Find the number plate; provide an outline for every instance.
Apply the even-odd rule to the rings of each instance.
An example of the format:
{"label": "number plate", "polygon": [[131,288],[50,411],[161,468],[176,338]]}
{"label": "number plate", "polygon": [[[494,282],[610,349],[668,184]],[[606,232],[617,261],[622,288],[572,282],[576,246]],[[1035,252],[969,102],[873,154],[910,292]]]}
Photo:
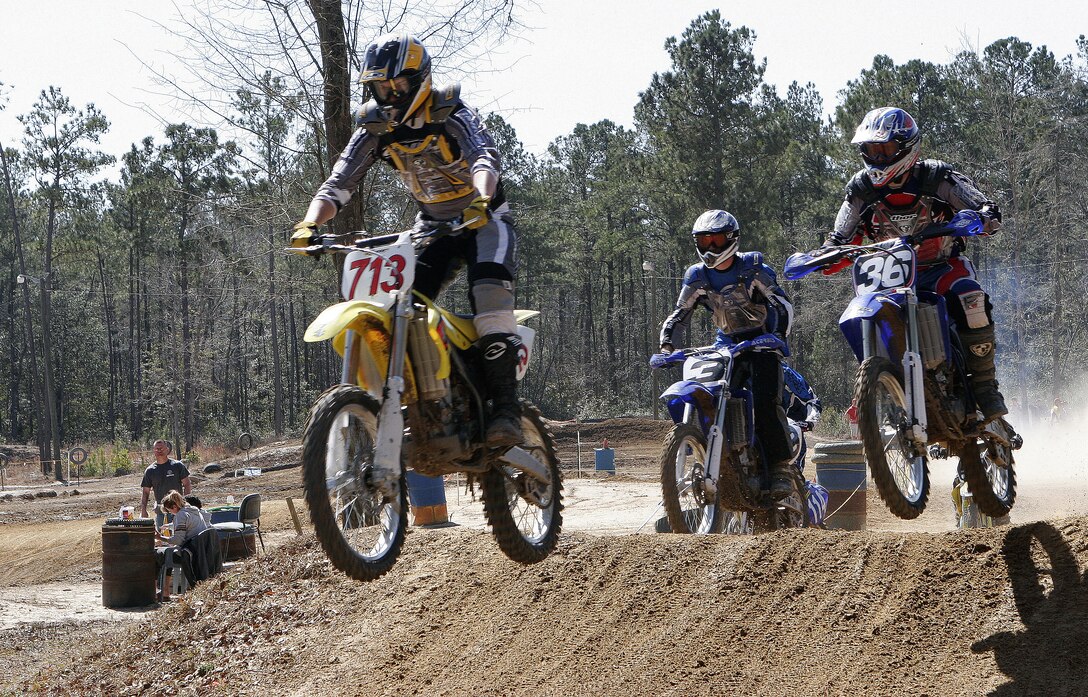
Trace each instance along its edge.
{"label": "number plate", "polygon": [[362,250],[349,253],[345,259],[341,290],[344,297],[349,300],[368,300],[387,308],[393,305],[393,293],[403,288],[410,288],[414,280],[415,252],[409,238],[405,237],[395,243],[384,247],[368,250]]}
{"label": "number plate", "polygon": [[856,295],[863,295],[879,291],[911,286],[914,282],[916,258],[913,248],[907,245],[898,244],[889,250],[865,255],[857,258],[853,267],[853,282]]}
{"label": "number plate", "polygon": [[725,368],[725,360],[720,353],[709,353],[707,354],[698,354],[688,357],[685,361],[683,369],[683,379],[705,383],[720,381],[724,378]]}

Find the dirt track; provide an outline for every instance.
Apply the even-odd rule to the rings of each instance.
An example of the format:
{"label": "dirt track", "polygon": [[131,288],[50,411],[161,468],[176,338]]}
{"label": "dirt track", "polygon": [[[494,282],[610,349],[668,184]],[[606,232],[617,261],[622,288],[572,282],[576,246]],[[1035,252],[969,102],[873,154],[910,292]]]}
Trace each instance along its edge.
{"label": "dirt track", "polygon": [[[395,570],[375,583],[360,585],[332,571],[312,537],[294,538],[284,509],[271,506],[268,520],[282,546],[190,592],[184,599],[126,619],[66,616],[0,630],[0,694],[199,694],[646,694],[887,694],[993,695],[1086,694],[1088,673],[1082,650],[1088,641],[1088,512],[1079,469],[1056,471],[1055,438],[1037,439],[1038,449],[1025,452],[1021,493],[1016,522],[1045,516],[1048,502],[1063,519],[1008,528],[959,532],[899,532],[894,528],[948,530],[952,521],[937,467],[931,509],[913,523],[888,518],[888,529],[867,532],[791,531],[748,538],[657,535],[641,524],[658,514],[654,474],[656,423],[638,438],[610,437],[629,470],[614,478],[579,478],[568,469],[567,523],[558,553],[535,567],[522,567],[505,560],[487,533],[474,502],[450,489],[448,496],[457,527],[412,531]],[[249,485],[267,488],[269,498],[297,494],[297,469],[240,482],[212,478],[197,489],[211,500]],[[39,570],[93,596],[94,579],[41,551]],[[92,512],[118,495],[90,490],[80,499],[87,515],[55,526],[101,524]],[[3,593],[41,601],[0,545],[0,567],[23,588]],[[70,498],[28,503],[34,518],[51,506],[74,506]],[[44,526],[0,525],[5,541],[17,530]],[[885,520],[870,497],[871,524]],[[8,503],[0,509],[13,514],[22,504]]]}

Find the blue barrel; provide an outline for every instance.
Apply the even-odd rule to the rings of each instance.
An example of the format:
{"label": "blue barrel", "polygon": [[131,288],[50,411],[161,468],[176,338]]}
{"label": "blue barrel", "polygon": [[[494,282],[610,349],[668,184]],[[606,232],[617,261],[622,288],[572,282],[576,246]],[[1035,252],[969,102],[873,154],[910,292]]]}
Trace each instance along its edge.
{"label": "blue barrel", "polygon": [[440,476],[436,477],[426,476],[410,470],[406,472],[410,504],[413,514],[415,525],[437,524],[448,522],[448,514],[444,478]]}
{"label": "blue barrel", "polygon": [[615,452],[613,448],[597,448],[595,451],[595,470],[615,473]]}
{"label": "blue barrel", "polygon": [[[852,456],[842,453],[838,453],[833,456],[813,457],[813,461],[816,467],[816,481],[828,491],[829,497],[826,522],[827,528],[850,530],[863,530],[866,526],[867,505],[866,501],[867,487],[867,469],[863,453]],[[822,453],[819,443],[816,447],[817,456]]]}

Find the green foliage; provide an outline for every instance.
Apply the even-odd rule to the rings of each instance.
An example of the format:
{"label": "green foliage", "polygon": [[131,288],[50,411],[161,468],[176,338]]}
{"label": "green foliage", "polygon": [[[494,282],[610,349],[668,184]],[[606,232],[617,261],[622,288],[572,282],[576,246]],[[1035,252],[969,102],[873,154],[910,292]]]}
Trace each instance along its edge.
{"label": "green foliage", "polygon": [[[1000,341],[999,368],[1006,392],[1062,391],[1088,338],[1078,299],[1088,287],[1087,244],[1077,232],[1088,224],[1088,41],[1078,41],[1078,55],[1061,58],[1013,37],[940,64],[875,56],[841,92],[831,120],[814,85],[790,84],[781,91],[763,81],[766,61],[755,54],[756,35],[712,10],[663,43],[670,67],[648,78],[629,128],[606,120],[578,124],[539,154],[527,153],[511,123],[492,113],[485,119],[503,157],[505,189],[520,233],[516,305],[540,310],[532,367],[520,389],[553,419],[647,413],[674,373],[651,374],[646,362],[694,255],[689,226],[705,208],[727,208],[741,221],[741,250],[759,250],[776,270],[790,253],[820,245],[833,224],[845,183],[861,163],[849,140],[863,113],[890,103],[907,108],[922,125],[924,156],[946,159],[999,201],[1005,216],[1001,234],[971,243],[969,251],[994,302]],[[0,234],[9,237],[18,221],[27,265],[22,269],[11,246],[2,246],[0,345],[7,347],[0,385],[9,407],[0,411],[0,429],[13,439],[32,437],[40,428],[28,340],[49,331],[63,438],[143,443],[165,433],[194,465],[198,443],[234,443],[240,432],[297,435],[316,394],[339,379],[339,359],[329,346],[301,342],[306,325],[326,306],[338,300],[336,264],[285,256],[280,250],[328,169],[323,131],[299,119],[321,91],[263,68],[230,90],[223,110],[237,143],[197,124],[172,124],[123,153],[116,181],[95,181],[112,158],[93,149],[109,122],[92,104],[79,111],[54,87],[22,119],[27,134],[21,148],[4,150],[14,205],[0,195]],[[791,363],[809,379],[827,406],[820,434],[844,436],[841,412],[849,403],[856,364],[835,323],[852,294],[847,278],[816,276],[784,285],[796,304]],[[385,233],[409,226],[417,209],[388,167],[372,167],[355,194],[367,229]],[[50,275],[51,315],[43,321],[36,294],[26,303],[13,277]],[[96,449],[83,472],[112,473],[123,467],[129,452],[116,445]],[[464,277],[447,288],[442,302],[458,312],[470,311]],[[713,331],[707,312],[696,315],[686,341],[704,345]]]}
{"label": "green foliage", "polygon": [[84,464],[80,466],[80,475],[85,478],[94,477],[99,477],[103,478],[131,474],[137,466],[133,463],[129,445],[118,442],[111,445],[104,445],[93,448]]}

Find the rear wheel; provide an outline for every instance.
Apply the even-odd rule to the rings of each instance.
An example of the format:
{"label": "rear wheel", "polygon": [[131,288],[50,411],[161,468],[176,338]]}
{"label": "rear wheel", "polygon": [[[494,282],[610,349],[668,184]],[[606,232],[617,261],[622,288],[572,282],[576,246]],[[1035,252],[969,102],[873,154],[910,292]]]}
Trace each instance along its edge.
{"label": "rear wheel", "polygon": [[775,503],[771,509],[752,514],[753,522],[753,528],[755,532],[766,532],[783,529],[804,527],[808,524],[807,503],[803,481],[799,473],[792,478],[792,490],[789,495]]}
{"label": "rear wheel", "polygon": [[715,498],[709,498],[703,487],[704,473],[703,469],[707,450],[706,438],[700,429],[690,424],[676,424],[665,439],[661,461],[661,476],[663,503],[672,532],[691,534],[721,533],[724,522],[722,510]]}
{"label": "rear wheel", "polygon": [[333,565],[351,578],[363,581],[376,579],[392,567],[402,547],[407,526],[407,497],[403,469],[399,473],[395,496],[384,495],[369,483],[378,424],[379,405],[372,396],[355,386],[337,385],[321,395],[313,407],[303,437],[303,471],[305,496],[317,537]]}
{"label": "rear wheel", "polygon": [[521,424],[524,436],[521,447],[545,467],[548,473],[548,481],[542,482],[516,468],[500,461],[483,475],[482,484],[485,516],[491,526],[498,545],[505,555],[519,563],[528,564],[541,561],[555,549],[562,524],[562,485],[554,443],[536,408],[523,400]]}
{"label": "rear wheel", "polygon": [[986,425],[989,437],[968,440],[961,445],[957,453],[960,458],[960,466],[978,508],[983,513],[994,518],[1001,518],[1009,513],[1015,501],[1016,487],[1012,450],[1009,444],[1010,435],[1002,422],[998,420]]}
{"label": "rear wheel", "polygon": [[866,460],[879,493],[892,513],[903,519],[915,519],[925,508],[929,491],[929,476],[927,463],[924,454],[914,454],[912,445],[906,434],[910,427],[905,395],[898,372],[888,359],[874,356],[866,359],[859,368],[854,397],[858,408],[858,424]]}
{"label": "rear wheel", "polygon": [[725,511],[723,518],[724,520],[723,531],[725,534],[740,535],[750,535],[755,533],[755,519],[753,515],[747,511]]}

